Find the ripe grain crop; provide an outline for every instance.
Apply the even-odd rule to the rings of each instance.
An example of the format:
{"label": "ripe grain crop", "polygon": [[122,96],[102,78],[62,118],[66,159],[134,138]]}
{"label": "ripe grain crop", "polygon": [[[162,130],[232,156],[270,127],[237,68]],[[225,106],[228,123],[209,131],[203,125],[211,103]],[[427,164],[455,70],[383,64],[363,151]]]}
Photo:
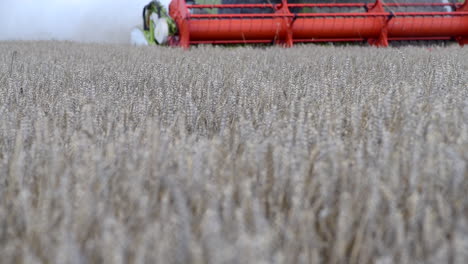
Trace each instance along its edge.
{"label": "ripe grain crop", "polygon": [[413,47],[393,48],[301,46],[290,49],[201,47],[190,50],[50,42],[0,42],[0,263],[400,263],[465,263],[468,255],[468,49],[456,47],[434,48]]}

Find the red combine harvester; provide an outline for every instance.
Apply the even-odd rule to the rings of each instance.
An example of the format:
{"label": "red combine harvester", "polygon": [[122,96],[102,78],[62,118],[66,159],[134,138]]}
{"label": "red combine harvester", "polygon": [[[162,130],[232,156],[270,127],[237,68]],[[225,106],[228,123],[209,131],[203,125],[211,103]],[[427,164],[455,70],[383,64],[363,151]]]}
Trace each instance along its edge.
{"label": "red combine harvester", "polygon": [[320,42],[366,42],[372,45],[385,47],[389,45],[389,41],[406,41],[421,40],[425,41],[442,40],[451,40],[456,41],[461,45],[468,44],[468,0],[462,3],[448,2],[457,0],[394,0],[387,2],[380,0],[282,0],[222,0],[215,1],[220,4],[197,4],[193,1],[187,2],[183,0],[172,0],[169,6],[169,19],[170,27],[173,31],[172,36],[165,37],[169,31],[165,21],[162,26],[155,26],[155,37],[164,41],[154,41],[160,44],[176,45],[186,48],[194,44],[229,44],[270,43],[291,47],[295,43]]}

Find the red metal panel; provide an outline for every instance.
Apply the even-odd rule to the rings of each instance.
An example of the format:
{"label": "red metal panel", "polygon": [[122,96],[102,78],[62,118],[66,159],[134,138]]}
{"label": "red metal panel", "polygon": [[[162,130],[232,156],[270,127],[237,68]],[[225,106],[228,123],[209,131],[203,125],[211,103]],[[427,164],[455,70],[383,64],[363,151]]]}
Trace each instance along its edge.
{"label": "red metal panel", "polygon": [[[369,38],[377,36],[385,23],[387,17],[382,16],[378,17],[324,17],[300,19],[296,20],[292,27],[294,38],[302,39],[315,38]],[[267,39],[272,40],[278,35],[283,33],[281,25],[281,19],[274,18],[264,19],[250,19],[229,20],[192,20],[190,23],[190,35],[192,40],[234,40]],[[468,35],[468,22],[468,12],[466,16],[436,17],[406,16],[404,17],[395,17],[389,23],[388,33],[390,37],[408,38],[413,37],[440,37]]]}
{"label": "red metal panel", "polygon": [[190,23],[190,36],[192,41],[223,40],[250,40],[257,39],[274,41],[275,36],[286,33],[282,29],[282,18],[270,18],[268,19],[248,19],[226,20],[192,20]]}
{"label": "red metal panel", "polygon": [[464,16],[442,17],[438,16],[439,17],[395,17],[389,24],[389,37],[404,37],[408,38],[413,37],[438,37],[457,36],[468,35],[468,16]]}

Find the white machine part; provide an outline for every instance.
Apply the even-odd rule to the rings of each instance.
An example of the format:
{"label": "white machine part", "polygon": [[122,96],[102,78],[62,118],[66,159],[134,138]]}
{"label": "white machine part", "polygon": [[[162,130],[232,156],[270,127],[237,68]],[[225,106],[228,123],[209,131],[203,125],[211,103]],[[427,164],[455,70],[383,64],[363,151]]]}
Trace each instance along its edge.
{"label": "white machine part", "polygon": [[148,43],[141,29],[137,28],[134,28],[131,32],[131,44],[137,46],[148,46]]}
{"label": "white machine part", "polygon": [[154,36],[157,43],[161,45],[167,43],[169,35],[169,27],[166,19],[164,18],[160,18],[155,21],[155,27]]}
{"label": "white machine part", "polygon": [[[151,23],[153,23],[155,27],[154,35],[154,39],[156,40],[159,45],[168,43],[169,33],[169,26],[165,18],[159,18],[157,14],[152,14],[150,17]],[[143,32],[140,28],[134,28],[131,33],[131,44],[137,46],[145,46],[149,45],[149,44]]]}

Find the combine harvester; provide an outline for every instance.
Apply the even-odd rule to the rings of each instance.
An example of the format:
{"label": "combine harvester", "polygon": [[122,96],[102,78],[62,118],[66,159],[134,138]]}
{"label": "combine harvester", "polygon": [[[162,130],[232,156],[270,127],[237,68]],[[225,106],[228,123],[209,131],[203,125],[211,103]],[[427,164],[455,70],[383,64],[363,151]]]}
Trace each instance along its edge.
{"label": "combine harvester", "polygon": [[[381,0],[325,0],[293,1],[281,0],[249,1],[245,0],[235,1],[217,1],[221,4],[197,4],[183,0],[172,0],[169,6],[169,19],[154,19],[154,27],[155,43],[185,47],[196,44],[249,44],[270,43],[291,47],[295,43],[324,42],[365,42],[371,45],[385,47],[389,45],[389,41],[413,41],[417,40],[430,41],[456,41],[461,45],[468,44],[468,0],[461,3],[451,3],[446,0],[394,0],[388,3]],[[171,35],[169,29],[172,22],[174,29]]]}

